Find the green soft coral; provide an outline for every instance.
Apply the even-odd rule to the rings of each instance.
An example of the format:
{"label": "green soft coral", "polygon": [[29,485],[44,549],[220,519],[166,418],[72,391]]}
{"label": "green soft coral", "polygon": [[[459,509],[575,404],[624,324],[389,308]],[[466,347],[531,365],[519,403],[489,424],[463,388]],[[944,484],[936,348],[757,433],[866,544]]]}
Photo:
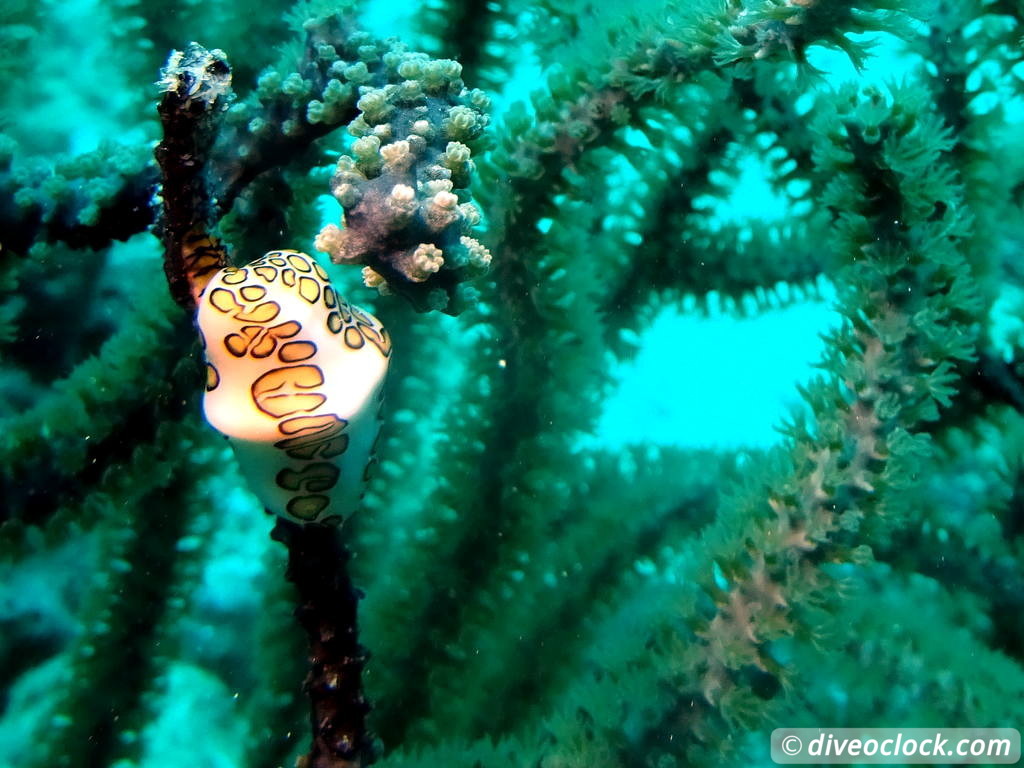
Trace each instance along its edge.
{"label": "green soft coral", "polygon": [[[938,14],[914,29],[914,43],[936,67],[911,87],[827,89],[806,74],[814,45],[839,47],[865,67],[865,30],[902,31],[887,2],[707,2],[629,10],[514,5],[478,14],[479,45],[508,44],[503,66],[553,61],[528,105],[494,109],[492,141],[464,151],[484,121],[453,61],[433,61],[356,29],[357,6],[331,16],[303,3],[292,18],[295,38],[253,87],[241,77],[210,160],[211,218],[232,210],[219,232],[243,255],[290,243],[307,248],[323,217],[313,201],[333,186],[349,227],[326,233],[341,260],[381,266],[383,277],[428,308],[459,309],[461,241],[469,191],[481,205],[493,270],[475,282],[481,300],[456,319],[383,296],[374,305],[394,333],[396,350],[379,470],[349,528],[354,572],[366,590],[362,639],[374,652],[365,674],[384,765],[715,765],[764,761],[766,725],[777,715],[856,725],[855,718],[937,715],[987,726],[1020,676],[1020,424],[1007,393],[1020,377],[1015,256],[1021,217],[1010,188],[1022,178],[1003,142],[1013,129],[1002,109],[981,110],[994,94],[1020,94],[1010,64],[1021,24],[1010,3],[973,3],[963,14]],[[192,746],[258,768],[292,763],[303,725],[296,684],[301,674],[284,624],[292,597],[280,588],[281,556],[263,558],[270,573],[246,589],[220,571],[225,593],[257,604],[238,625],[196,602],[191,620],[232,649],[229,664],[172,649],[163,630],[132,633],[132,616],[176,622],[185,597],[219,582],[189,571],[193,560],[221,569],[240,543],[266,537],[257,505],[191,416],[199,375],[188,329],[170,323],[170,302],[135,284],[136,307],[111,302],[123,326],[96,350],[57,333],[53,347],[76,367],[45,394],[20,393],[32,407],[2,423],[9,560],[89,530],[109,560],[90,591],[82,635],[67,648],[75,677],[45,711],[66,710],[51,745],[28,758],[38,764],[72,764],[86,742],[91,762],[146,763],[168,753],[156,732],[176,721],[151,707],[178,702],[211,732]],[[752,314],[820,291],[837,293],[842,320],[780,448],[712,455],[583,438],[598,424],[614,358],[632,355],[658,312],[703,308]],[[778,224],[720,219],[751,156],[778,197]],[[186,679],[184,664],[234,703],[211,705],[175,687],[154,698],[160,682]],[[3,209],[12,232],[26,243],[62,233],[40,226],[28,207]],[[74,198],[74,191],[40,173],[20,199],[39,204]],[[119,220],[121,196],[95,194],[94,221]],[[687,361],[679,376],[708,376],[682,340],[663,351]],[[3,309],[15,321],[56,316],[48,304],[28,316],[15,296]],[[239,33],[213,27],[208,40],[237,56]],[[957,660],[945,662],[931,625],[963,648]],[[117,673],[123,647],[142,660],[126,685]],[[11,165],[0,170],[0,206],[13,201]],[[71,307],[72,280],[50,280],[49,292]],[[922,677],[933,696],[916,699],[914,664],[937,670]],[[7,258],[4,285],[36,274]],[[98,694],[125,710],[117,718],[87,705]],[[930,607],[894,631],[905,601]],[[433,10],[474,18],[473,6],[452,1]],[[124,189],[146,178],[147,168],[115,179]],[[150,565],[158,566],[150,604],[142,604]],[[254,69],[272,57],[269,44],[245,64]],[[100,154],[80,164],[109,176]],[[893,697],[880,702],[876,686],[892,680]],[[214,526],[220,534],[198,547],[193,538]],[[422,236],[454,209],[464,216]],[[984,673],[973,675],[964,658],[983,659]],[[37,671],[20,658],[11,675]],[[97,243],[113,232],[92,226]],[[748,372],[754,388],[768,372]],[[883,672],[860,676],[862,662]]]}

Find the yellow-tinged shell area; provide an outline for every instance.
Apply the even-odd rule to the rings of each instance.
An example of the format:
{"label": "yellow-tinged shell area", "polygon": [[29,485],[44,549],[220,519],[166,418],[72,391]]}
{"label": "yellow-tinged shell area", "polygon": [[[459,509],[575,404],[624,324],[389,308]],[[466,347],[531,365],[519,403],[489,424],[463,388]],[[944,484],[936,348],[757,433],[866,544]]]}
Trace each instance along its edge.
{"label": "yellow-tinged shell area", "polygon": [[390,336],[375,318],[337,296],[322,268],[308,255],[291,251],[273,251],[244,267],[221,269],[199,296],[197,319],[208,365],[204,409],[207,422],[229,438],[251,487],[268,509],[296,522],[338,524],[351,514],[359,502],[379,431],[382,388],[391,352]]}

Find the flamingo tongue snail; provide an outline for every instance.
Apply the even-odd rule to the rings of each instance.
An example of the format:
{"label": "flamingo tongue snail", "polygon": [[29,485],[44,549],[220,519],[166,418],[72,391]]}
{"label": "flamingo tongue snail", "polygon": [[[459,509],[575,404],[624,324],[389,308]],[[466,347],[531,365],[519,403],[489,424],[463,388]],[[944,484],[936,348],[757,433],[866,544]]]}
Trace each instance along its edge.
{"label": "flamingo tongue snail", "polygon": [[229,439],[250,486],[268,510],[297,523],[340,524],[358,505],[379,432],[383,384],[392,350],[389,336],[378,320],[336,294],[325,271],[310,256],[294,251],[273,251],[243,267],[225,267],[214,274],[196,296],[198,326],[206,358],[206,389],[203,406],[207,421]]}

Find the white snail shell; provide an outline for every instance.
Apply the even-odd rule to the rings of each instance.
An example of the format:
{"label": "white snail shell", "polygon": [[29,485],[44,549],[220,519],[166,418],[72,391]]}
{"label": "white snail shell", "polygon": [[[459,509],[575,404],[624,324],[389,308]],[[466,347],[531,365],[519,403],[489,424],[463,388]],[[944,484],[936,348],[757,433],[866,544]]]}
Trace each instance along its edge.
{"label": "white snail shell", "polygon": [[308,255],[293,251],[273,251],[241,268],[223,268],[209,281],[198,300],[197,321],[207,358],[207,381],[203,407],[207,421],[230,440],[251,488],[270,511],[296,522],[338,524],[358,506],[379,433],[382,390],[391,352],[389,335],[376,318],[344,301],[332,288],[327,273]]}

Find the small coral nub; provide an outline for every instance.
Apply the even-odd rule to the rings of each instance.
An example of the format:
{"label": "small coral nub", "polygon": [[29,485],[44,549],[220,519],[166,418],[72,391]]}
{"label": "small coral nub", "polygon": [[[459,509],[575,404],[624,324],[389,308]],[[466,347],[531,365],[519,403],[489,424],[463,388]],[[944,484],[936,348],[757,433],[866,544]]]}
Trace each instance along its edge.
{"label": "small coral nub", "polygon": [[481,220],[479,209],[469,201],[467,188],[474,168],[471,145],[487,124],[485,95],[463,87],[460,64],[449,60],[432,60],[423,54],[395,51],[386,64],[401,79],[378,88],[363,86],[358,104],[361,114],[348,127],[355,137],[350,154],[339,158],[332,180],[332,192],[343,208],[343,228],[329,224],[316,239],[317,249],[329,254],[336,263],[363,263],[366,284],[403,294],[420,310],[441,309],[454,315],[460,302],[457,284],[483,272],[490,263],[490,252],[469,234]]}

